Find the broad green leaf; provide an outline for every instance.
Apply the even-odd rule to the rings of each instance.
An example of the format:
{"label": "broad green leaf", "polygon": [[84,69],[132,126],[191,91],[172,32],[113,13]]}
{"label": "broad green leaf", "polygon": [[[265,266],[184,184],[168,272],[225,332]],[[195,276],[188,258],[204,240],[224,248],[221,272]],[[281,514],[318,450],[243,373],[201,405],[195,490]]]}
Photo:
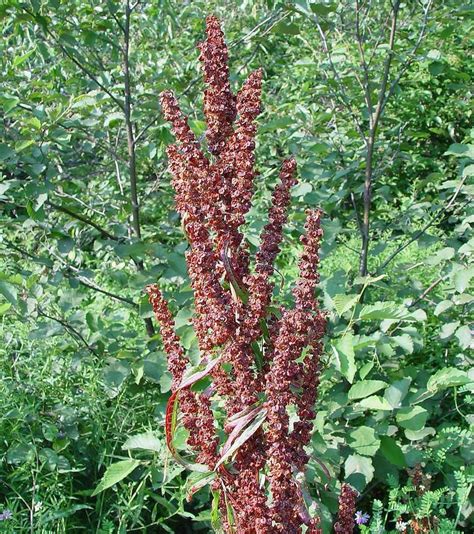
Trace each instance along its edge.
{"label": "broad green leaf", "polygon": [[346,481],[356,488],[358,491],[362,491],[368,483],[372,480],[374,473],[374,467],[370,458],[355,454],[353,455],[349,455],[344,464],[345,475]]}
{"label": "broad green leaf", "polygon": [[460,324],[458,320],[453,322],[443,324],[439,335],[441,339],[446,339],[452,336]]}
{"label": "broad green leaf", "polygon": [[4,315],[9,309],[11,307],[11,303],[9,302],[5,302],[7,303],[0,304],[0,316]]}
{"label": "broad green leaf", "polygon": [[396,419],[399,425],[405,429],[416,431],[420,430],[424,427],[429,415],[427,411],[420,406],[415,406],[413,407],[409,407],[401,408],[396,415]]}
{"label": "broad green leaf", "polygon": [[125,478],[135,470],[140,465],[140,461],[133,459],[128,459],[111,464],[107,469],[98,485],[92,494],[94,496],[113,486]]}
{"label": "broad green leaf", "polygon": [[392,302],[378,302],[378,303],[363,306],[359,314],[359,320],[363,321],[378,320],[400,320],[406,318],[409,314],[406,309]]}
{"label": "broad green leaf", "polygon": [[388,411],[392,410],[392,406],[387,402],[387,400],[382,397],[377,395],[375,395],[362,399],[357,405],[367,409],[375,410]]}
{"label": "broad green leaf", "polygon": [[474,270],[473,266],[468,268],[462,268],[458,270],[454,273],[453,279],[456,290],[460,293],[462,293],[466,290],[470,283],[471,278],[474,276]]}
{"label": "broad green leaf", "polygon": [[467,157],[474,158],[474,145],[468,144],[455,143],[450,145],[449,149],[443,155],[453,155],[459,157]]}
{"label": "broad green leaf", "polygon": [[454,248],[450,247],[446,247],[437,252],[435,255],[427,259],[427,263],[434,266],[439,264],[443,261],[445,261],[449,260],[453,258],[455,254],[455,252]]}
{"label": "broad green leaf", "polygon": [[131,373],[130,364],[128,361],[109,357],[107,366],[103,369],[103,380],[108,392],[109,396],[114,397],[118,394],[121,387],[130,374]]}
{"label": "broad green leaf", "polygon": [[458,340],[459,344],[461,348],[466,349],[470,347],[472,342],[472,338],[471,329],[469,326],[465,325],[457,329],[455,335]]}
{"label": "broad green leaf", "polygon": [[31,140],[25,140],[15,143],[15,148],[16,152],[20,152],[24,150],[29,147],[35,143],[35,140],[33,139],[29,139]]}
{"label": "broad green leaf", "polygon": [[384,397],[393,409],[400,408],[403,400],[406,396],[409,390],[411,383],[411,378],[404,378],[400,380],[395,382],[388,387],[384,393]]}
{"label": "broad green leaf", "polygon": [[356,372],[355,355],[353,346],[354,342],[354,338],[353,333],[349,332],[333,345],[333,350],[338,368],[342,375],[347,379],[349,383],[352,383]]}
{"label": "broad green leaf", "polygon": [[380,450],[385,457],[390,463],[399,467],[406,467],[406,462],[405,457],[402,450],[395,440],[388,436],[380,436]]}
{"label": "broad green leaf", "polygon": [[437,317],[438,316],[450,308],[454,305],[453,301],[449,300],[444,300],[440,302],[439,302],[435,308],[434,313]]}
{"label": "broad green leaf", "polygon": [[378,380],[362,380],[362,381],[355,383],[350,389],[348,393],[348,399],[353,400],[367,397],[380,390],[388,386],[386,382]]}
{"label": "broad green leaf", "polygon": [[2,95],[0,98],[0,105],[5,113],[9,113],[12,110],[19,104],[20,100],[19,98],[11,95]]}
{"label": "broad green leaf", "polygon": [[11,158],[15,155],[15,151],[6,145],[7,144],[0,143],[0,161],[2,161]]}
{"label": "broad green leaf", "polygon": [[406,429],[405,432],[406,437],[411,441],[419,441],[424,439],[428,436],[436,434],[436,432],[434,428],[431,427],[427,427],[419,430],[414,430]]}
{"label": "broad green leaf", "polygon": [[349,442],[350,447],[356,451],[356,453],[366,456],[374,456],[380,445],[380,441],[372,427],[361,426],[349,434],[350,439]]}
{"label": "broad green leaf", "polygon": [[20,464],[32,461],[35,456],[35,447],[28,443],[19,443],[9,448],[6,455],[6,459],[7,463],[12,464]]}
{"label": "broad green leaf", "polygon": [[17,305],[17,289],[11,284],[7,282],[0,280],[0,294],[2,294],[13,306]]}
{"label": "broad green leaf", "polygon": [[440,370],[430,377],[427,384],[427,389],[431,391],[440,391],[449,387],[460,386],[471,383],[471,381],[467,373],[461,370],[452,367],[448,367]]}
{"label": "broad green leaf", "polygon": [[396,336],[392,336],[391,339],[398,345],[407,353],[411,354],[414,350],[414,345],[413,340],[410,335],[406,334],[402,334],[404,335]]}
{"label": "broad green leaf", "polygon": [[134,436],[129,437],[126,441],[122,447],[123,450],[128,450],[139,449],[148,450],[156,452],[160,452],[162,449],[162,443],[156,436],[153,432],[145,432],[147,433],[138,434]]}
{"label": "broad green leaf", "polygon": [[342,316],[346,312],[352,308],[357,302],[359,298],[359,294],[354,294],[346,295],[342,294],[340,295],[335,295],[332,299],[335,309],[339,316]]}
{"label": "broad green leaf", "polygon": [[362,366],[362,367],[359,371],[359,375],[362,380],[365,379],[374,366],[374,362],[369,362]]}

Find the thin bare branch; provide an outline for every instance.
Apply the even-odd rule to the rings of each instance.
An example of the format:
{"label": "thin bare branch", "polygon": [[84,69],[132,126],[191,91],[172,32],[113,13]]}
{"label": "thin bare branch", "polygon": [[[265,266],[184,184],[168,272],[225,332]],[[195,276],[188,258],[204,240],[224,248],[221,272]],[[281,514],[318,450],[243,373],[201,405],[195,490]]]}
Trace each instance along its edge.
{"label": "thin bare branch", "polygon": [[42,308],[38,306],[38,314],[46,318],[56,322],[62,326],[76,341],[78,340],[94,355],[98,357],[99,355],[94,349],[87,341],[82,334],[69,323],[63,319],[47,314]]}
{"label": "thin bare branch", "polygon": [[[56,35],[46,26],[40,24],[43,30],[57,46],[65,56],[69,58],[72,62],[112,99],[117,106],[122,110],[124,110],[124,103],[119,100],[96,76],[93,72],[92,72],[84,65],[63,45],[59,41]],[[37,19],[35,13],[29,10],[23,5],[20,7],[35,20]]]}
{"label": "thin bare branch", "polygon": [[65,206],[57,204],[49,200],[46,202],[49,206],[56,210],[66,214],[96,229],[104,237],[116,241],[121,241],[120,238],[112,234],[95,222],[81,214],[76,212]]}
{"label": "thin bare branch", "polygon": [[431,227],[435,224],[442,212],[446,214],[441,218],[440,222],[445,219],[450,215],[448,212],[454,203],[462,188],[467,178],[467,175],[462,179],[451,198],[446,206],[440,207],[433,215],[427,223],[406,242],[398,247],[378,268],[375,274],[379,273],[400,253],[420,237]]}

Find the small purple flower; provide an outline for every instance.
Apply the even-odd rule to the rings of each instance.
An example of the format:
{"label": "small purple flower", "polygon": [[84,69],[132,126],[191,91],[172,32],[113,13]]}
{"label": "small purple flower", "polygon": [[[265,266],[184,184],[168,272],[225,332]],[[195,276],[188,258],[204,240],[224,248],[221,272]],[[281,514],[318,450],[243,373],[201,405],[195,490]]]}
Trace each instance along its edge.
{"label": "small purple flower", "polygon": [[355,520],[358,525],[365,524],[369,521],[370,515],[361,511],[357,511],[355,515]]}
{"label": "small purple flower", "polygon": [[11,519],[13,517],[13,513],[9,509],[5,509],[0,515],[0,521],[3,521]]}

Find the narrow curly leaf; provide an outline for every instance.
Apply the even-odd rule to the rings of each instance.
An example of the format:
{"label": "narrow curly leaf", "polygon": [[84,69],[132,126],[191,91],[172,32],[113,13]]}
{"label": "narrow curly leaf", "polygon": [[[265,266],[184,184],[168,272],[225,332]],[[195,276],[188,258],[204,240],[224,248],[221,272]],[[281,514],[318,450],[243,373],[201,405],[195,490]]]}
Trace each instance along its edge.
{"label": "narrow curly leaf", "polygon": [[216,465],[216,469],[221,465],[237,451],[260,427],[263,423],[266,417],[266,410],[261,410],[252,422],[242,432],[233,442],[231,446],[226,448],[225,452],[221,456],[220,460]]}

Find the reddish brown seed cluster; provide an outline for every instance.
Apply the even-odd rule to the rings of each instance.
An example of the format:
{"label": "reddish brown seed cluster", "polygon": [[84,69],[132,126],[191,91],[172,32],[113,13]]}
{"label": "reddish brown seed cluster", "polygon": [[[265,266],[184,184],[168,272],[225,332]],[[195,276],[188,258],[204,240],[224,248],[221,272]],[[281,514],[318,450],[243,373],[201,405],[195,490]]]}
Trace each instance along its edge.
{"label": "reddish brown seed cluster", "polygon": [[339,499],[338,519],[334,527],[334,532],[338,534],[352,534],[354,529],[355,524],[356,500],[358,493],[349,484],[342,484],[341,493]]}
{"label": "reddish brown seed cluster", "polygon": [[[168,148],[169,165],[176,194],[176,204],[189,244],[186,259],[194,297],[195,312],[193,322],[201,355],[201,365],[193,371],[174,331],[174,322],[167,305],[156,285],[147,289],[160,327],[173,381],[173,402],[178,399],[177,421],[189,431],[188,444],[196,461],[215,473],[213,489],[218,496],[224,531],[242,534],[301,533],[305,524],[308,533],[320,534],[319,518],[310,516],[303,497],[304,473],[309,458],[305,450],[312,432],[325,321],[315,295],[318,279],[319,247],[322,236],[319,210],[308,211],[299,266],[299,277],[293,289],[294,309],[271,308],[274,285],[275,260],[280,250],[292,186],[296,183],[296,163],[293,157],[284,161],[255,259],[252,263],[241,227],[251,206],[256,175],[255,156],[256,120],[261,110],[262,70],[251,73],[235,96],[229,83],[228,52],[218,20],[211,15],[207,20],[207,39],[199,45],[206,86],[204,98],[207,151],[195,137],[174,96],[168,91],[160,96],[165,119],[170,122],[177,142]],[[199,393],[199,382],[206,374],[213,384]],[[167,432],[173,430],[175,411],[167,422]],[[289,420],[290,406],[296,409],[296,421]],[[347,517],[343,513],[339,522],[344,525]],[[347,501],[348,489],[343,489],[343,498]]]}

